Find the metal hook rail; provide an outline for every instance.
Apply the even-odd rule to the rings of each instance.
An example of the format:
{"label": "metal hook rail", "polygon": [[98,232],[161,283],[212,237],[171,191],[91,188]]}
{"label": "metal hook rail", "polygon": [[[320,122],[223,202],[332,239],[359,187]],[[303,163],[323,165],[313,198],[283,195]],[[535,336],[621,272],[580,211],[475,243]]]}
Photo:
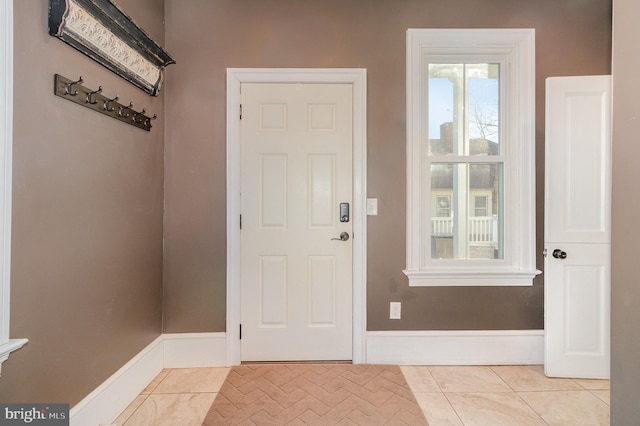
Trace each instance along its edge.
{"label": "metal hook rail", "polygon": [[147,131],[151,129],[151,121],[156,119],[158,115],[147,116],[144,108],[140,111],[134,110],[131,101],[128,105],[118,104],[119,94],[112,98],[102,95],[102,85],[96,90],[92,90],[82,86],[83,80],[81,76],[76,82],[58,74],[55,74],[54,83],[54,94],[58,96],[123,122]]}

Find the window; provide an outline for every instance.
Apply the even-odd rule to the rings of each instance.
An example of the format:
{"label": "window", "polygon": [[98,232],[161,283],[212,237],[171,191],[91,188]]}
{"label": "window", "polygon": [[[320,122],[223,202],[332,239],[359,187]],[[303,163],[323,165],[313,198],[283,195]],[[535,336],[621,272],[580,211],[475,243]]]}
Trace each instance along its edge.
{"label": "window", "polygon": [[474,212],[473,217],[486,217],[489,215],[488,210],[488,196],[483,195],[481,196],[474,196]]}
{"label": "window", "polygon": [[534,97],[534,29],[464,30],[438,29],[410,29],[407,33],[407,148],[408,180],[407,267],[405,271],[411,286],[474,285],[531,285],[533,277],[540,272],[535,270]]}
{"label": "window", "polygon": [[450,204],[451,196],[449,195],[436,195],[436,209],[435,216],[441,218],[443,217],[448,219],[451,215],[451,208]]}

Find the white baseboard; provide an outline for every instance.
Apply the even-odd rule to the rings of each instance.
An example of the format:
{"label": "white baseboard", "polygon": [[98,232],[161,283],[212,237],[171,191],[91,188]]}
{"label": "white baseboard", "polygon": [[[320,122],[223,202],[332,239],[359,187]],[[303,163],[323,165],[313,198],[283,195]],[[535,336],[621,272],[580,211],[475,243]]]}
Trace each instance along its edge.
{"label": "white baseboard", "polygon": [[226,333],[175,333],[163,335],[164,343],[164,368],[191,368],[226,366]]}
{"label": "white baseboard", "polygon": [[123,411],[158,374],[163,369],[163,340],[160,336],[82,400],[70,410],[70,426],[96,426],[104,424],[109,424]]}
{"label": "white baseboard", "polygon": [[186,368],[226,366],[226,333],[185,333],[183,334],[165,334],[160,336],[135,356],[121,368],[70,410],[70,426],[88,426],[109,425],[121,413],[160,372],[164,368]]}
{"label": "white baseboard", "polygon": [[367,332],[366,362],[372,364],[425,365],[497,365],[542,364],[544,360],[544,330],[479,330],[477,331],[377,331]]}

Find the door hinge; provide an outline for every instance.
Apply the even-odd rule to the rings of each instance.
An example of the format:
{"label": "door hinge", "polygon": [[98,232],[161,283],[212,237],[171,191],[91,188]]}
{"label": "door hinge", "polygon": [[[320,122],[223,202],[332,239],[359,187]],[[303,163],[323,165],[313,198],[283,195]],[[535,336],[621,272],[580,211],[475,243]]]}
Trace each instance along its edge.
{"label": "door hinge", "polygon": [[242,324],[240,324],[239,327],[239,338],[241,341],[242,337]]}
{"label": "door hinge", "polygon": [[241,214],[239,219],[240,231],[242,228],[242,216]]}
{"label": "door hinge", "polygon": [[239,108],[239,117],[241,121],[242,118],[242,106],[240,103]]}

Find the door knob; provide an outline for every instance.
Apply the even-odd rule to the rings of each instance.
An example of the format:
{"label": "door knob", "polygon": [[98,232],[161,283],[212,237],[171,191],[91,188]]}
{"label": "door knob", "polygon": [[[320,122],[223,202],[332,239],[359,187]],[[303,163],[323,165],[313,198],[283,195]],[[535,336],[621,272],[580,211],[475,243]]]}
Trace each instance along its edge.
{"label": "door knob", "polygon": [[555,249],[552,254],[553,257],[559,259],[564,259],[567,257],[567,253],[560,249]]}
{"label": "door knob", "polygon": [[339,238],[334,238],[330,239],[333,240],[348,241],[349,239],[349,233],[347,232],[342,232]]}

